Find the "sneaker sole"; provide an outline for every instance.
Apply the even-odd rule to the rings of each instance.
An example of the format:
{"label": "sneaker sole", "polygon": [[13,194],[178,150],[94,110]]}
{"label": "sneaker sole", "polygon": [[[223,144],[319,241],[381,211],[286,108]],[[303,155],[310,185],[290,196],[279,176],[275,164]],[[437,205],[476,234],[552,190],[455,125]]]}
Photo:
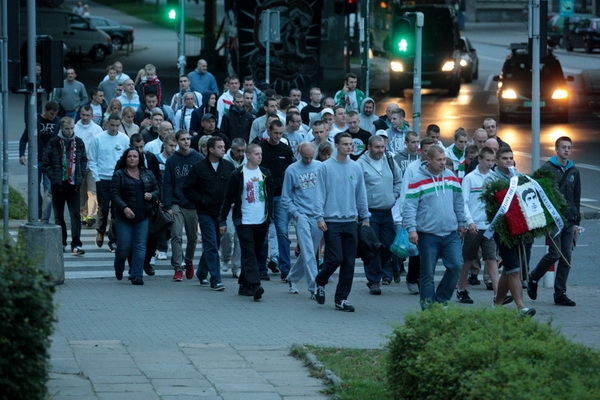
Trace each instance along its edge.
{"label": "sneaker sole", "polygon": [[216,291],[224,291],[225,289],[225,287],[223,286],[219,287],[211,287],[211,290]]}
{"label": "sneaker sole", "polygon": [[353,308],[345,308],[337,304],[335,306],[336,310],[338,310],[344,312],[355,312],[355,309]]}

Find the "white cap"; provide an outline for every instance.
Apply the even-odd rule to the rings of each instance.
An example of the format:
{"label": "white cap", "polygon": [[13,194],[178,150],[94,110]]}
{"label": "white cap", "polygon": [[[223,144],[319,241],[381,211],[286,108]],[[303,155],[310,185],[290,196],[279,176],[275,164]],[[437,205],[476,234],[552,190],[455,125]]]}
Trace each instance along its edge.
{"label": "white cap", "polygon": [[388,135],[387,131],[385,130],[380,129],[375,132],[375,136],[376,135],[384,137],[389,138]]}

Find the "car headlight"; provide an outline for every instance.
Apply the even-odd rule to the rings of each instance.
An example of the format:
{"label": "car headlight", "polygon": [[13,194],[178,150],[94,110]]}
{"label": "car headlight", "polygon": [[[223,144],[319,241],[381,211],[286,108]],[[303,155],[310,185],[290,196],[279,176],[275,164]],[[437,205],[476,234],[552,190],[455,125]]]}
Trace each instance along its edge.
{"label": "car headlight", "polygon": [[469,60],[468,60],[464,58],[462,58],[460,62],[460,66],[462,67],[466,67],[469,63]]}
{"label": "car headlight", "polygon": [[557,100],[567,99],[568,97],[568,91],[565,89],[555,89],[552,95],[552,99]]}
{"label": "car headlight", "polygon": [[501,96],[504,99],[515,99],[517,98],[517,94],[516,93],[513,89],[507,89],[502,91]]}
{"label": "car headlight", "polygon": [[404,72],[404,68],[402,63],[401,62],[393,61],[391,62],[390,63],[390,67],[393,72]]}
{"label": "car headlight", "polygon": [[442,67],[442,71],[447,72],[453,71],[455,68],[455,62],[453,61],[446,61]]}

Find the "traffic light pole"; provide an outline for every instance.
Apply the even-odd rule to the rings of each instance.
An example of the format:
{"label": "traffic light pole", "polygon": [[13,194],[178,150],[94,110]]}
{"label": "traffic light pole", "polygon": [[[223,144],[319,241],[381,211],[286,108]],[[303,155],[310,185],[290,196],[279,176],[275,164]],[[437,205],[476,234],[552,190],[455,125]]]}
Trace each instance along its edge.
{"label": "traffic light pole", "polygon": [[185,75],[186,62],[185,51],[185,5],[184,0],[179,0],[180,11],[179,38],[179,54],[178,61],[177,66],[178,64],[179,72],[180,76]]}
{"label": "traffic light pole", "polygon": [[540,167],[540,78],[540,73],[541,69],[540,62],[540,0],[530,0],[529,12],[530,18],[530,28],[529,30],[532,41],[532,117],[531,125],[532,133],[532,145],[531,149],[532,159],[532,172]]}
{"label": "traffic light pole", "polygon": [[413,130],[420,135],[421,121],[421,92],[422,84],[421,80],[422,70],[422,31],[424,23],[424,14],[420,12],[416,12],[415,35],[415,54],[414,65],[413,88]]}
{"label": "traffic light pole", "polygon": [[40,185],[38,178],[38,152],[44,149],[38,149],[37,133],[37,100],[36,69],[36,0],[27,0],[27,69],[28,74],[27,91],[28,102],[27,100],[28,114],[27,126],[28,134],[28,155],[27,159],[28,177],[28,223],[35,223],[38,218],[39,207],[38,200]]}
{"label": "traffic light pole", "polygon": [[8,238],[9,206],[8,157],[8,67],[8,5],[7,0],[2,0],[2,9],[1,13],[2,19],[2,33],[1,43],[2,47],[0,51],[0,66],[1,70],[0,74],[1,80],[0,85],[2,93],[2,99],[0,103],[0,109],[2,121],[1,127],[2,129],[2,136],[1,140],[3,157],[1,170],[2,174],[2,183],[0,186],[2,188],[3,228],[3,236],[6,241]]}

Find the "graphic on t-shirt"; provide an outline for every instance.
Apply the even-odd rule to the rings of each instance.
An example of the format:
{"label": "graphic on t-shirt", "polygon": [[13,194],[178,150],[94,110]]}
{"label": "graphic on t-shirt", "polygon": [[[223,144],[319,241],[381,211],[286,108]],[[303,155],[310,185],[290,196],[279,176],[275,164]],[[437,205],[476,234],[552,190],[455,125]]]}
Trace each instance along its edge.
{"label": "graphic on t-shirt", "polygon": [[246,190],[247,194],[246,201],[251,204],[258,202],[265,202],[264,189],[264,181],[259,179],[258,177],[254,177],[246,182]]}

